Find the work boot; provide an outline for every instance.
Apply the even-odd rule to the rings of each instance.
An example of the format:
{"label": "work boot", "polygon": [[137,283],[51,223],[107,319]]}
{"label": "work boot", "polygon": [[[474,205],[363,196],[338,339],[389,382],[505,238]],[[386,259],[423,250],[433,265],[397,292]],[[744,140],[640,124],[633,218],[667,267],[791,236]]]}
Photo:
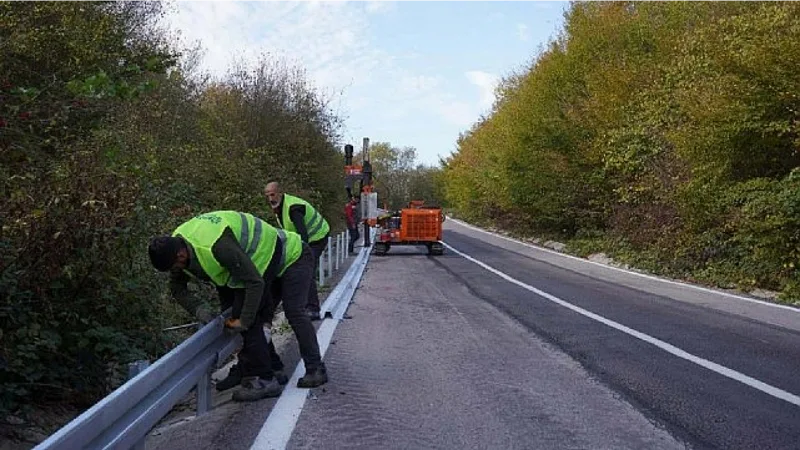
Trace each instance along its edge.
{"label": "work boot", "polygon": [[325,366],[323,364],[317,368],[311,371],[307,371],[305,375],[297,381],[297,387],[302,388],[314,388],[322,385],[327,383],[328,379]]}
{"label": "work boot", "polygon": [[242,373],[238,363],[230,367],[228,376],[224,379],[216,383],[216,390],[220,392],[230,389],[237,386],[241,384],[242,380]]}
{"label": "work boot", "polygon": [[275,397],[279,396],[283,389],[275,377],[269,379],[265,379],[255,376],[250,377],[243,377],[240,389],[233,393],[232,398],[234,401],[241,402],[256,401],[264,398]]}
{"label": "work boot", "polygon": [[285,385],[289,382],[289,377],[285,374],[283,370],[277,370],[273,372],[276,379],[280,385]]}

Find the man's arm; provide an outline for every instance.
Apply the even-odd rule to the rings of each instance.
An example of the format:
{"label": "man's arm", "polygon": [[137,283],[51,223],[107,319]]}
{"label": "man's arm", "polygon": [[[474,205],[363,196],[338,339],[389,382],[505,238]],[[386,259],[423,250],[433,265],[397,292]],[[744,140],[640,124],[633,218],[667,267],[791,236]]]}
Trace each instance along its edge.
{"label": "man's arm", "polygon": [[303,242],[308,243],[308,231],[305,224],[305,205],[293,205],[290,209],[289,213],[290,215],[290,219],[300,235]]}
{"label": "man's arm", "polygon": [[230,272],[232,279],[244,284],[244,298],[240,318],[243,328],[248,328],[253,322],[258,311],[265,285],[264,281],[250,258],[243,252],[231,230],[227,229],[212,247],[212,252],[219,263]]}
{"label": "man's arm", "polygon": [[188,286],[189,276],[180,270],[170,272],[170,292],[173,299],[179,304],[191,315],[202,322],[207,322],[213,319],[215,315],[210,307],[206,303],[190,293]]}

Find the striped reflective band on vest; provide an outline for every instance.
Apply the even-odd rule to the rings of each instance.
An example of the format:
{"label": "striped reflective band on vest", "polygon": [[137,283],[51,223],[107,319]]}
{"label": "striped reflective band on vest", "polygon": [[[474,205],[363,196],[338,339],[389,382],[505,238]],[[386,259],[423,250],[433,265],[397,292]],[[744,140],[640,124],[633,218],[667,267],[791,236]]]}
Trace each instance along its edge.
{"label": "striped reflective band on vest", "polygon": [[254,217],[255,227],[252,240],[247,247],[250,235],[249,230],[249,224],[245,215],[241,212],[239,213],[242,223],[239,240],[243,250],[246,248],[246,254],[252,258],[260,242],[262,231],[262,224],[260,219]]}
{"label": "striped reflective band on vest", "polygon": [[[247,246],[246,252],[247,256],[252,258],[256,251],[260,242],[263,230],[262,221],[258,218],[254,216],[255,228],[252,241]],[[240,233],[240,244],[244,250],[245,247],[249,239],[249,224],[245,215],[240,212],[239,214],[242,221],[242,225]],[[283,268],[286,260],[286,235],[284,231],[279,229],[277,230],[279,238],[281,242],[281,255],[279,268]]]}
{"label": "striped reflective band on vest", "polygon": [[281,257],[279,263],[280,263],[279,267],[279,271],[283,269],[286,259],[287,245],[285,232],[281,229],[278,230],[278,236],[282,244],[281,249]]}
{"label": "striped reflective band on vest", "polygon": [[323,224],[323,219],[321,215],[315,209],[309,225],[307,225],[308,231],[309,240],[322,228]]}

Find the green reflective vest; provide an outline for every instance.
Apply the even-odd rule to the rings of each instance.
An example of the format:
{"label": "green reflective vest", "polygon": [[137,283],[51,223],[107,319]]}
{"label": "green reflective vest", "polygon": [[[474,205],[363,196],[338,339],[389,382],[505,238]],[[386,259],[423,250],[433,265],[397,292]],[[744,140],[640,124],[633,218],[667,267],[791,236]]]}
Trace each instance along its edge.
{"label": "green reflective vest", "polygon": [[297,232],[296,228],[290,218],[289,213],[291,206],[299,204],[305,206],[305,213],[304,220],[308,235],[308,242],[314,242],[324,238],[328,233],[331,227],[318,211],[306,201],[300,198],[288,194],[284,194],[283,204],[282,208],[281,223],[282,228],[290,231]]}
{"label": "green reflective vest", "polygon": [[221,236],[226,228],[230,228],[242,249],[251,259],[262,277],[274,255],[277,239],[283,242],[278,276],[282,275],[287,267],[299,259],[302,251],[302,242],[298,234],[276,229],[262,220],[250,214],[233,211],[215,211],[200,215],[182,224],[173,232],[173,236],[179,236],[192,245],[199,264],[216,286],[243,287],[231,278],[229,271],[222,266],[213,255],[212,247]]}

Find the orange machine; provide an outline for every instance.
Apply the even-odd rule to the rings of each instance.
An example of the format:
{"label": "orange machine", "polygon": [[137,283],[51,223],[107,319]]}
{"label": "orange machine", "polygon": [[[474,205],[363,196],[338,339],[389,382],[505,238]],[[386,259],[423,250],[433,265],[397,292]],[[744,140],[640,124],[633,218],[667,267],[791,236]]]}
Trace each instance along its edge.
{"label": "orange machine", "polygon": [[439,255],[443,254],[442,235],[442,224],[444,220],[444,216],[440,207],[424,205],[424,201],[411,201],[407,207],[378,219],[378,224],[380,228],[375,248],[376,255],[385,255],[393,245],[423,245],[427,247],[429,255]]}

